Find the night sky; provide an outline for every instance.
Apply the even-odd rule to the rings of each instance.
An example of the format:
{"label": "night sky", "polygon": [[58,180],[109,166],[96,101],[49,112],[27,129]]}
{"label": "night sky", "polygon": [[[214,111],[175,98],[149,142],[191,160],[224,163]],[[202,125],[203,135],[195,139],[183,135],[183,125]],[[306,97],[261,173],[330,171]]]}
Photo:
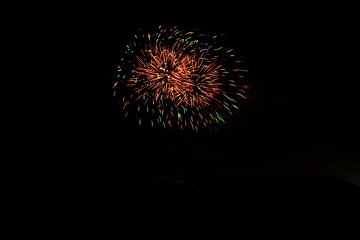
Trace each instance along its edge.
{"label": "night sky", "polygon": [[[353,21],[341,21],[332,13],[299,7],[269,8],[250,7],[242,4],[224,4],[220,6],[210,6],[202,4],[184,5],[155,5],[125,6],[120,4],[106,7],[90,13],[81,27],[86,31],[87,41],[85,45],[88,50],[86,75],[86,91],[90,98],[83,103],[87,111],[87,150],[86,171],[89,176],[111,176],[116,181],[144,184],[196,185],[227,184],[250,182],[271,182],[291,184],[304,181],[311,185],[325,180],[339,184],[360,184],[360,155],[357,146],[356,113],[359,109],[356,103],[356,83],[360,78],[358,59],[359,28]],[[200,133],[184,132],[166,129],[143,129],[121,120],[112,96],[111,86],[116,74],[116,67],[121,55],[120,49],[139,27],[154,24],[174,24],[188,28],[197,28],[203,31],[227,34],[226,45],[238,50],[249,61],[249,99],[243,107],[240,118],[233,121],[227,128],[217,132],[204,131]]]}

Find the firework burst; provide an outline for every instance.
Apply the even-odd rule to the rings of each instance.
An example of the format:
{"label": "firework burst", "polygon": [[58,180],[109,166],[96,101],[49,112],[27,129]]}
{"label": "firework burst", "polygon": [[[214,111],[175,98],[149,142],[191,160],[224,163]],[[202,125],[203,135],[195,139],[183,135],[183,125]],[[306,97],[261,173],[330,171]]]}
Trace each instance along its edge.
{"label": "firework burst", "polygon": [[233,49],[225,48],[218,42],[219,36],[215,35],[211,36],[194,31],[190,32],[183,31],[176,27],[166,27],[160,26],[155,30],[148,33],[141,32],[135,35],[131,44],[127,45],[118,68],[117,80],[113,84],[114,95],[118,100],[125,118],[134,118],[142,126],[182,128],[191,128],[197,131],[203,127],[211,127],[224,124],[229,117],[239,110],[239,104],[246,98],[247,88],[245,75],[247,71],[244,67],[245,61],[238,57]]}

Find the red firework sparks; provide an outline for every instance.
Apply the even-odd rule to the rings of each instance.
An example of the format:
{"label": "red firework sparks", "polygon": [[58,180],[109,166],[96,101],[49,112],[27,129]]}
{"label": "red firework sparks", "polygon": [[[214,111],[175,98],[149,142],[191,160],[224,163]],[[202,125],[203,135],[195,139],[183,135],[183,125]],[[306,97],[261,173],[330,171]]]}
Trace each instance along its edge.
{"label": "red firework sparks", "polygon": [[147,50],[141,52],[140,56],[137,57],[138,62],[138,66],[134,71],[132,76],[128,82],[129,86],[133,87],[135,91],[138,95],[138,99],[142,98],[147,99],[154,99],[156,103],[161,105],[163,100],[169,99],[177,105],[184,104],[193,107],[195,106],[201,108],[206,106],[215,101],[219,101],[216,98],[220,91],[218,79],[219,79],[219,70],[222,66],[214,61],[210,62],[206,57],[208,51],[204,51],[201,55],[197,55],[188,50],[188,46],[183,44],[178,39],[171,47],[163,46],[158,42],[149,45]]}
{"label": "red firework sparks", "polygon": [[184,31],[175,26],[158,26],[158,28],[146,33],[141,30],[134,37],[124,50],[117,72],[117,80],[113,86],[113,94],[122,110],[125,119],[136,120],[140,126],[165,127],[185,129],[191,128],[197,132],[200,128],[217,127],[226,123],[239,109],[247,94],[246,81],[246,60],[238,55],[236,50],[222,45],[222,39],[220,35],[206,34],[196,31]]}

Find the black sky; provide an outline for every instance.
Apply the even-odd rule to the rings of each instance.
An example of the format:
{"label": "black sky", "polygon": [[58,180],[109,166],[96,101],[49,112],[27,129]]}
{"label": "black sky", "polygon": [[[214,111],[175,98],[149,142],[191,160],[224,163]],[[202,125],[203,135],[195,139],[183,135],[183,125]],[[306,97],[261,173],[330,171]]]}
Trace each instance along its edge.
{"label": "black sky", "polygon": [[[360,184],[359,169],[360,156],[356,144],[356,114],[358,107],[355,103],[356,93],[354,89],[359,78],[358,26],[352,20],[346,21],[329,12],[306,8],[286,6],[282,8],[253,7],[228,3],[212,6],[208,3],[189,4],[184,2],[183,6],[158,4],[115,4],[87,14],[79,28],[87,35],[82,45],[88,51],[84,54],[86,65],[84,80],[89,100],[83,103],[87,111],[86,124],[88,145],[86,167],[90,175],[121,176],[131,179],[164,179],[169,182],[180,178],[190,182],[196,179],[215,179],[219,177],[234,177],[251,176],[257,178],[270,177],[303,177],[326,176],[349,182]],[[111,85],[115,75],[116,65],[119,61],[121,47],[138,27],[148,26],[154,24],[173,24],[218,33],[227,33],[227,45],[238,49],[249,62],[250,97],[240,117],[227,129],[214,133],[184,133],[168,130],[140,129],[135,126],[122,123],[111,97]]]}

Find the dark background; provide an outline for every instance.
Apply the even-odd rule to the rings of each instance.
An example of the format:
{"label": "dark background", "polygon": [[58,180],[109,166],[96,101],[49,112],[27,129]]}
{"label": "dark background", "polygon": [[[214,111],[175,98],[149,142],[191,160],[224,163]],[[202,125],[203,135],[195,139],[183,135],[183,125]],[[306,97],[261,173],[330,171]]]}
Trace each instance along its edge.
{"label": "dark background", "polygon": [[[259,6],[249,6],[241,3],[221,2],[208,3],[197,2],[116,4],[91,8],[79,22],[74,31],[85,36],[79,43],[84,52],[82,56],[84,65],[81,79],[85,96],[80,107],[85,110],[85,118],[81,126],[83,133],[82,151],[83,169],[88,176],[112,176],[111,184],[121,183],[147,185],[167,184],[196,186],[232,184],[266,186],[270,184],[278,186],[289,185],[307,188],[316,185],[360,184],[360,157],[357,145],[357,83],[359,79],[359,27],[354,19],[344,19],[342,15],[353,15],[336,8],[312,8],[308,6],[287,6],[283,5]],[[216,33],[227,33],[227,45],[237,49],[249,62],[249,78],[250,92],[249,99],[243,109],[242,116],[225,129],[218,132],[203,132],[199,134],[157,129],[142,129],[121,120],[112,98],[111,86],[115,76],[116,65],[119,61],[121,48],[138,28],[153,24],[174,24]],[[101,180],[93,178],[95,182]]]}

